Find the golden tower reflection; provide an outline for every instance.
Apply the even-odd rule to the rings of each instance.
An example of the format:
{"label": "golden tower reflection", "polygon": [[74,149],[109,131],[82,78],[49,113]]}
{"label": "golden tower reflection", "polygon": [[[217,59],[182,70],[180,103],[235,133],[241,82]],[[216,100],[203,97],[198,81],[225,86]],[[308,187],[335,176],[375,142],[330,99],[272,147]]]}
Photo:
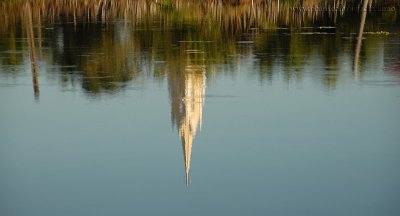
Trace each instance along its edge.
{"label": "golden tower reflection", "polygon": [[185,175],[186,185],[188,186],[190,182],[190,166],[193,141],[198,129],[201,128],[202,120],[202,115],[206,84],[206,79],[204,57],[204,53],[196,50],[188,50],[184,52],[187,54],[187,60],[177,73],[170,72],[168,76],[169,90],[171,101],[171,119],[173,124],[177,127],[182,144],[182,146],[184,157]]}

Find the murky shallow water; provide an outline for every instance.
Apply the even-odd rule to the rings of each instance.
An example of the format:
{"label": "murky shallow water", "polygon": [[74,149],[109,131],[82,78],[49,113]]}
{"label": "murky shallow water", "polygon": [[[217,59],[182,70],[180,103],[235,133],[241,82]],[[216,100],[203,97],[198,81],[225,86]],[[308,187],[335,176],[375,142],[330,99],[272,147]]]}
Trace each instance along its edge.
{"label": "murky shallow water", "polygon": [[400,147],[399,143],[400,109],[400,32],[396,23],[378,27],[390,34],[364,34],[358,62],[356,56],[357,31],[344,24],[341,29],[321,26],[294,29],[278,28],[268,30],[250,29],[241,33],[219,35],[201,31],[190,23],[161,29],[158,23],[133,28],[120,21],[107,24],[57,24],[33,28],[37,71],[32,70],[29,41],[25,28],[19,27],[0,35],[0,208],[3,215],[298,215],[398,215],[400,195]]}

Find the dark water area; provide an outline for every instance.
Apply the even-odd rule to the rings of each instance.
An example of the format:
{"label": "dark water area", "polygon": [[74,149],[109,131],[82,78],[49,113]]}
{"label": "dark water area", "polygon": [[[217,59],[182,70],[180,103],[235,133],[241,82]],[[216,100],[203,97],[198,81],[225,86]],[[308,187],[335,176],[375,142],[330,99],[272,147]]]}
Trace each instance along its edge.
{"label": "dark water area", "polygon": [[23,5],[19,9],[3,7],[0,29],[0,215],[265,215],[400,215],[400,185],[400,114],[400,23],[398,7],[385,11],[369,11],[364,14],[342,10],[337,13],[293,13],[287,5],[274,14],[265,9],[256,10],[210,7],[199,11],[182,7],[174,10],[164,5],[135,6],[138,12],[132,15],[132,8],[110,10],[116,14],[99,13],[92,19],[87,10],[55,5],[51,10],[64,12],[54,15],[46,14],[40,7]]}

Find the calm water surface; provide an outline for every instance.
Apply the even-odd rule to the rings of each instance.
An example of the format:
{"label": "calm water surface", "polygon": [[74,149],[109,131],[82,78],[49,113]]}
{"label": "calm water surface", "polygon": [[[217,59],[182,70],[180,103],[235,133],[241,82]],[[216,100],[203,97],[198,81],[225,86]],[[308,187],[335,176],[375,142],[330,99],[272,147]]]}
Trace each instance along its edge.
{"label": "calm water surface", "polygon": [[[358,24],[343,20],[335,26],[315,24],[296,28],[285,26],[269,29],[250,28],[233,33],[228,31],[209,32],[190,22],[184,22],[165,26],[155,20],[133,26],[117,19],[106,24],[59,22],[32,26],[20,24],[0,33],[0,215],[271,215],[400,215],[400,133],[400,42],[398,22],[383,22],[368,16],[361,48],[357,51]],[[380,30],[389,34],[372,34]]]}

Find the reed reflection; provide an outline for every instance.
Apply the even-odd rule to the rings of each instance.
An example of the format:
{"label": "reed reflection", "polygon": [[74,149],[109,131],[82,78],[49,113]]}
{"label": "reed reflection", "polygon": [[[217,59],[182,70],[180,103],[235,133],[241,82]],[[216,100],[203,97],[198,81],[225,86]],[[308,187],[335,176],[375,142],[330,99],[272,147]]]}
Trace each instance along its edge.
{"label": "reed reflection", "polygon": [[[361,27],[373,32],[383,30],[377,23],[399,23],[399,13],[374,14],[368,16],[369,22],[360,24],[354,21],[359,14],[345,11],[346,7],[353,6],[347,1],[336,1],[332,4],[325,1],[292,1],[256,1],[250,6],[243,2],[239,4],[201,3],[188,3],[177,1],[169,7],[166,2],[157,3],[153,1],[101,1],[98,5],[96,0],[82,1],[63,1],[34,0],[23,3],[30,11],[21,10],[21,1],[10,1],[0,6],[0,40],[5,51],[29,51],[32,64],[32,71],[35,95],[38,95],[37,68],[33,26],[37,26],[39,56],[46,64],[59,68],[60,82],[63,87],[78,82],[82,83],[82,88],[92,96],[103,92],[115,93],[122,90],[127,83],[147,76],[162,80],[169,70],[160,70],[160,65],[153,67],[155,61],[165,61],[167,67],[172,68],[182,60],[181,50],[175,50],[180,41],[204,41],[198,45],[206,52],[204,56],[207,67],[218,66],[219,70],[215,70],[215,76],[221,71],[233,74],[238,61],[227,56],[251,56],[257,60],[258,74],[262,82],[265,77],[269,79],[275,74],[283,72],[283,77],[287,80],[294,78],[299,80],[303,78],[304,67],[317,59],[316,52],[321,53],[325,63],[322,81],[327,88],[334,89],[341,69],[338,60],[339,56],[351,53],[345,48],[353,45],[354,41],[343,38],[349,37]],[[14,52],[0,59],[0,66],[21,64],[22,57]],[[19,27],[21,19],[27,28],[28,39],[28,48],[23,46],[17,47],[20,34]],[[357,77],[360,59],[362,37],[358,37],[354,63],[354,72]],[[370,39],[370,44],[363,45],[363,50],[374,50],[379,39]],[[312,9],[322,6],[335,8],[334,13]],[[280,62],[285,69],[279,72],[273,68]],[[374,51],[370,51],[370,56],[366,56],[366,61],[374,60]],[[377,6],[385,3],[370,0],[369,5]],[[42,40],[42,31],[44,27],[54,30],[45,32]],[[193,4],[198,4],[199,10],[192,11]],[[310,10],[292,10],[300,6]],[[238,43],[239,41],[252,42],[247,45]],[[365,2],[362,17],[367,11]],[[42,53],[42,46],[45,46],[46,52]]]}
{"label": "reed reflection", "polygon": [[364,28],[367,14],[368,0],[363,0],[363,4],[360,21],[359,30],[357,38],[357,43],[355,53],[354,61],[354,65],[353,69],[354,71],[354,75],[355,79],[359,79],[360,75],[359,68],[359,59],[362,46],[362,42],[363,38]]}
{"label": "reed reflection", "polygon": [[[368,43],[362,43],[364,29],[371,31],[382,31],[381,23],[386,23],[394,26],[400,22],[399,13],[393,13],[368,15],[369,22],[366,22],[368,0],[365,0],[361,14],[346,11],[349,1],[272,1],[252,1],[250,6],[243,2],[224,4],[218,1],[191,4],[184,1],[170,1],[174,3],[141,0],[133,1],[90,0],[86,1],[75,0],[67,1],[31,0],[24,4],[19,1],[11,1],[0,5],[0,46],[1,56],[0,67],[24,65],[24,54],[29,52],[34,95],[39,98],[39,75],[36,52],[35,39],[35,25],[37,29],[39,60],[53,69],[47,76],[57,77],[60,86],[67,87],[79,84],[85,93],[91,97],[103,94],[113,94],[123,91],[127,86],[139,83],[145,85],[147,80],[154,80],[168,83],[169,96],[171,101],[171,121],[176,127],[182,143],[186,184],[190,184],[190,168],[193,142],[201,126],[206,86],[206,78],[213,79],[221,75],[235,76],[244,56],[251,65],[249,75],[257,75],[261,83],[266,79],[272,81],[274,77],[281,77],[286,81],[297,80],[301,81],[305,77],[320,81],[327,89],[333,90],[339,82],[344,82],[349,77],[359,78],[363,75],[360,70],[365,63],[377,61],[377,45],[385,40],[380,37],[368,38]],[[384,52],[397,55],[390,65],[398,73],[398,48],[394,46],[386,47]],[[334,8],[333,12],[316,10],[297,11],[292,9],[300,6],[308,9],[322,6]],[[346,67],[340,59],[353,66],[353,71],[346,71]],[[353,33],[358,32],[355,51]],[[20,39],[27,35],[28,43]],[[361,24],[356,18],[361,15]],[[366,51],[361,61],[362,51]],[[354,62],[348,59],[354,56]],[[398,31],[398,25],[393,31]],[[194,6],[200,10],[193,10]],[[372,3],[379,4],[378,0]]]}
{"label": "reed reflection", "polygon": [[33,28],[32,19],[31,8],[30,4],[26,4],[24,5],[24,9],[26,20],[26,28],[29,51],[31,66],[32,74],[32,78],[34,94],[35,98],[38,99],[39,97],[39,92],[38,71],[38,67],[36,58],[36,54],[35,41]]}

